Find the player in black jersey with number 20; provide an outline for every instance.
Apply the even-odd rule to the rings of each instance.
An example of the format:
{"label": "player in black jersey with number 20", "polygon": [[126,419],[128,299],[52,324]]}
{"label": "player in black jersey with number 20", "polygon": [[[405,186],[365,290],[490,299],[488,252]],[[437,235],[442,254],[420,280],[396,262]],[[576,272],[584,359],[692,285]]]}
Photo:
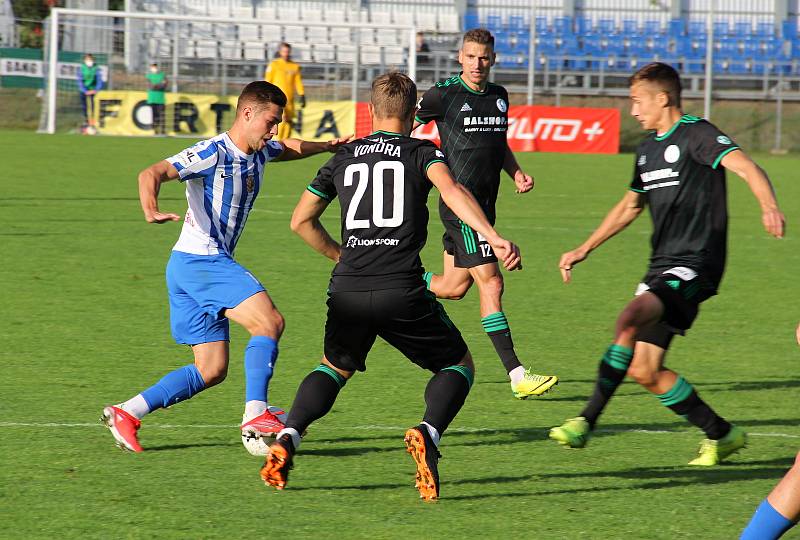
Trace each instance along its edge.
{"label": "player in black jersey with number 20", "polygon": [[[427,199],[431,186],[436,186],[444,200],[469,227],[480,232],[509,271],[521,264],[518,248],[497,234],[474,197],[451,177],[444,155],[434,144],[409,137],[416,100],[416,85],[405,75],[395,72],[378,77],[373,83],[370,110],[374,133],[345,145],[321,169],[296,206],[291,227],[313,248],[336,262],[330,282],[323,362],[302,381],[283,430],[272,445],[260,475],[267,484],[283,489],[301,435],[310,423],[328,413],[345,382],[357,371],[364,371],[366,356],[379,335],[416,364],[435,373],[425,389],[426,409],[422,423],[406,431],[406,447],[416,463],[418,489],[423,500],[438,498],[438,440],[463,405],[476,372],[465,342],[434,296],[426,288],[419,254],[426,241],[428,220]],[[339,197],[341,209],[341,244],[335,242],[320,223],[320,217],[334,197]]]}
{"label": "player in black jersey with number 20", "polygon": [[626,374],[659,398],[660,402],[704,431],[707,438],[702,442],[698,456],[689,465],[713,466],[745,445],[745,433],[716,414],[682,376],[664,366],[664,358],[673,336],[689,329],[698,313],[700,303],[716,294],[724,270],[727,239],[727,213],[725,169],[730,169],[745,180],[762,207],[762,221],[768,233],[779,238],[784,234],[784,216],[780,211],[770,182],[765,173],[728,137],[706,120],[682,114],[680,107],[681,82],[678,73],[666,63],[651,63],[638,70],[630,79],[631,113],[646,130],[653,130],[638,147],[632,183],[628,192],[584,243],[561,257],[560,268],[564,281],[569,283],[573,266],[582,261],[595,249],[627,226],[648,206],[653,221],[652,252],[649,268],[633,299],[618,316],[614,341],[601,360],[595,391],[580,416],[550,430],[550,438],[572,448],[584,446],[599,416]]}
{"label": "player in black jersey with number 20", "polygon": [[[459,56],[462,73],[440,82],[426,92],[420,100],[414,127],[432,121],[436,122],[442,145],[454,177],[475,196],[492,224],[495,224],[495,205],[499,188],[501,171],[505,170],[514,181],[517,193],[525,193],[533,189],[533,179],[522,170],[507,143],[508,113],[508,95],[504,87],[489,82],[488,77],[495,60],[494,37],[487,29],[474,29],[465,33]],[[440,298],[459,300],[476,282],[480,300],[481,322],[508,374],[514,396],[523,399],[545,393],[559,381],[555,376],[538,375],[523,367],[515,352],[510,329],[501,301],[504,285],[503,278],[491,247],[480,234],[458,218],[444,201],[440,199],[440,216],[445,228],[443,274],[438,276],[427,271],[425,278],[430,290]]]}

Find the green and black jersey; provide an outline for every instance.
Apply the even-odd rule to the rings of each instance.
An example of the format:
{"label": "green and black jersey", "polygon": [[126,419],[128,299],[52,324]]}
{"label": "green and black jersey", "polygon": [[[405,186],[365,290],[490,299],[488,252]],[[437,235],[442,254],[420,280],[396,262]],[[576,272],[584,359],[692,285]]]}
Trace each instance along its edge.
{"label": "green and black jersey", "polygon": [[[421,98],[416,116],[417,122],[426,123],[436,121],[442,148],[447,156],[454,178],[472,192],[492,224],[495,220],[495,206],[507,145],[506,139],[508,124],[508,93],[502,86],[489,83],[483,92],[478,92],[467,86],[459,74],[434,85]],[[440,199],[440,213],[443,219],[458,219],[452,212]]]}
{"label": "green and black jersey", "polygon": [[327,201],[339,196],[341,211],[341,256],[331,275],[330,292],[375,290],[423,286],[423,269],[419,255],[426,242],[428,221],[427,197],[433,184],[427,178],[428,167],[437,162],[446,163],[444,155],[433,143],[394,133],[379,131],[371,135],[343,145],[331,159],[321,168],[308,190]]}
{"label": "green and black jersey", "polygon": [[649,274],[658,273],[673,267],[686,266],[710,280],[715,288],[719,286],[725,266],[728,221],[726,193],[725,170],[720,164],[724,156],[739,148],[731,139],[706,120],[684,114],[672,128],[662,135],[651,134],[638,146],[631,189],[645,195],[650,211],[654,228],[651,243],[652,250]]}

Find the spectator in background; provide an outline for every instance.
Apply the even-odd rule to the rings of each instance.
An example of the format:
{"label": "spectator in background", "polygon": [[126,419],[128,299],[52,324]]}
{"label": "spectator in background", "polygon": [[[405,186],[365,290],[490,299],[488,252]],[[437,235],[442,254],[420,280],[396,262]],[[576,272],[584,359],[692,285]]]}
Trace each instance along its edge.
{"label": "spectator in background", "polygon": [[89,134],[94,134],[96,130],[94,115],[94,97],[96,93],[102,89],[104,85],[101,74],[98,68],[95,64],[93,55],[86,54],[80,67],[77,71],[77,77],[83,113],[85,122],[82,128],[83,132]]}
{"label": "spectator in background", "polygon": [[430,63],[430,48],[425,40],[423,32],[417,32],[416,37],[416,59],[417,65],[426,65]]}
{"label": "spectator in background", "polygon": [[161,72],[157,63],[152,63],[146,76],[148,83],[147,102],[151,109],[152,115],[152,125],[156,135],[165,135],[165,120],[164,116],[165,106],[165,90],[167,86],[167,82],[165,74]]}
{"label": "spectator in background", "polygon": [[300,66],[291,60],[291,45],[284,42],[279,45],[277,57],[267,66],[264,77],[266,81],[279,87],[287,97],[287,102],[283,112],[283,118],[278,127],[276,140],[283,140],[290,137],[295,110],[294,101],[296,96],[301,108],[305,107],[304,89],[300,72]]}

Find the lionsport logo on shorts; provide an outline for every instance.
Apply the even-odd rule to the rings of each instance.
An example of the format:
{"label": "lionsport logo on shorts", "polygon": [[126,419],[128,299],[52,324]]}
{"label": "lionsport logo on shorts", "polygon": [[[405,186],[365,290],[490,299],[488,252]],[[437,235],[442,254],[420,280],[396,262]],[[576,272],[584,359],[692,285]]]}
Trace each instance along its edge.
{"label": "lionsport logo on shorts", "polygon": [[373,239],[361,239],[351,235],[348,239],[346,245],[347,248],[364,247],[387,246],[396,246],[400,244],[398,239],[381,238]]}

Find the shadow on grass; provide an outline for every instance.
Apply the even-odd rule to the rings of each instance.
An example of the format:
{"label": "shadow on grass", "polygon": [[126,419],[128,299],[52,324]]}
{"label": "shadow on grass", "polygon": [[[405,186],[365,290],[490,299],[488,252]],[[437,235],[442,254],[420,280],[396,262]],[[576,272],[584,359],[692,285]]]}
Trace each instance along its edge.
{"label": "shadow on grass", "polygon": [[223,442],[194,443],[169,445],[153,446],[148,446],[145,448],[146,452],[171,451],[195,448],[214,447],[230,447],[241,446],[241,442],[238,441],[234,442]]}

